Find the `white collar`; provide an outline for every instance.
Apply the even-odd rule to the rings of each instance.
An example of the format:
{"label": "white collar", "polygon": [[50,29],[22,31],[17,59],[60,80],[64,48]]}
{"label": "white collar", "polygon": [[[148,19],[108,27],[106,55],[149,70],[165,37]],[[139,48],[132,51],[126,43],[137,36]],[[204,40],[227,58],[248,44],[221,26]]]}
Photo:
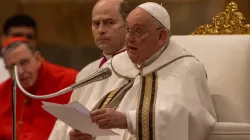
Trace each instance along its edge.
{"label": "white collar", "polygon": [[135,64],[132,62],[128,56],[127,52],[122,53],[119,55],[114,56],[111,60],[111,66],[113,70],[118,75],[129,78],[134,78],[137,76],[135,75],[141,74],[142,76],[152,72],[152,71],[156,70],[162,66],[181,56],[188,55],[190,54],[172,41],[168,46],[162,48],[167,48],[165,49],[160,49],[157,53],[159,56],[152,62],[147,66],[146,66],[141,69],[137,69]]}
{"label": "white collar", "polygon": [[103,56],[108,60],[114,56],[115,55],[119,53],[124,51],[126,48],[124,46],[123,48],[116,52],[116,53],[109,55],[108,55],[103,52]]}
{"label": "white collar", "polygon": [[149,65],[153,62],[160,56],[167,46],[168,45],[165,45],[158,50],[158,51],[145,61],[142,65],[138,65],[137,63],[136,67],[139,69],[140,69]]}

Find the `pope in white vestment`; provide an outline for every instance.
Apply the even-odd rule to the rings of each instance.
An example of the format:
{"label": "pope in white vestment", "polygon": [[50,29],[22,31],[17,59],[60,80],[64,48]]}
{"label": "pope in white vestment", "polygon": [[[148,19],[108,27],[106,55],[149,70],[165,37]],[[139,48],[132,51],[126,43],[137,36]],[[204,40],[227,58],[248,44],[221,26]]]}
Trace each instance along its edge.
{"label": "pope in white vestment", "polygon": [[[123,53],[116,56],[110,61],[103,65],[107,67],[113,67],[114,72],[111,78],[90,85],[85,88],[82,88],[82,94],[74,94],[72,101],[76,100],[80,102],[89,109],[92,110],[102,98],[119,89],[131,82],[133,85],[124,96],[121,102],[116,109],[118,111],[127,112],[131,123],[130,130],[115,129],[114,131],[119,133],[121,136],[97,137],[96,140],[123,140],[136,139],[134,135],[138,134],[144,137],[144,133],[141,131],[147,131],[146,134],[157,140],[169,139],[174,140],[202,140],[207,136],[215,122],[214,113],[208,88],[207,86],[206,75],[203,65],[194,57],[174,43],[170,43],[163,51],[161,55],[151,64],[141,70],[142,73],[138,70],[130,60],[126,52]],[[58,129],[67,129],[67,133],[61,133],[62,137],[60,138],[69,138],[68,134],[71,128],[65,125],[64,127]],[[148,138],[148,140],[152,140],[154,139]]]}
{"label": "pope in white vestment", "polygon": [[[95,5],[92,12],[92,18],[94,27],[92,29],[93,36],[96,44],[98,48],[100,48],[103,52],[103,57],[89,64],[80,71],[77,76],[76,80],[77,82],[85,78],[103,66],[106,62],[108,60],[114,56],[120,53],[125,51],[126,49],[124,46],[124,42],[125,32],[121,32],[119,31],[119,27],[125,24],[125,21],[129,11],[123,11],[129,9],[121,9],[120,6],[123,5],[123,6],[128,8],[129,6],[127,2],[121,1],[112,0],[107,1],[103,0],[99,0]],[[57,120],[49,138],[51,140],[59,140],[68,139],[70,138],[65,138],[66,135],[67,125],[62,122],[59,120]],[[80,95],[82,92],[82,88],[74,90],[73,95]],[[105,23],[109,20],[111,20],[116,23],[111,26]],[[100,23],[101,28],[98,28],[95,23]],[[97,41],[102,39],[105,37],[106,41]],[[108,7],[109,11],[106,10]]]}
{"label": "pope in white vestment", "polygon": [[[102,129],[111,128],[120,135],[116,136],[105,136],[92,138],[96,140],[204,140],[210,132],[216,120],[216,118],[209,91],[207,81],[206,72],[202,64],[192,55],[173,42],[165,37],[161,40],[160,36],[166,34],[163,30],[170,30],[170,23],[167,11],[161,5],[151,2],[147,2],[137,7],[127,18],[128,34],[126,39],[127,45],[127,51],[117,55],[103,65],[103,67],[109,67],[112,71],[112,77],[89,85],[81,89],[81,94],[73,94],[71,101],[78,101],[90,110],[94,112],[97,110],[109,109],[113,110],[113,115],[120,112],[125,113],[126,123],[125,128],[115,127],[123,117],[112,120],[112,115],[106,118],[101,118],[104,120],[110,120],[105,125],[101,125],[100,121],[95,121]],[[145,15],[149,14],[162,24],[164,28],[159,36],[159,44],[150,47],[156,47],[165,40],[169,40],[163,45],[152,55],[142,63],[139,63],[143,55],[139,59],[135,59],[139,53],[134,53],[139,47],[132,48],[130,35],[140,40],[144,36],[136,32],[137,31],[129,28],[137,26]],[[51,140],[70,140],[69,132],[73,129],[66,125],[62,125],[57,128],[58,133],[51,138]],[[133,20],[139,21],[132,25]],[[140,14],[140,18],[135,16]]]}

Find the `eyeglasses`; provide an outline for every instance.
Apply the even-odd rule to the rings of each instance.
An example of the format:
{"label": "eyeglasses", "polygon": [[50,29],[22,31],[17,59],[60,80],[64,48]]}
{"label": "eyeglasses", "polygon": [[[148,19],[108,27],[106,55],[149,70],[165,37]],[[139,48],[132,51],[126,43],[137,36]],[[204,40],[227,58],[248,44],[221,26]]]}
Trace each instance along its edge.
{"label": "eyeglasses", "polygon": [[121,26],[120,29],[124,29],[125,28],[126,29],[126,33],[130,33],[130,35],[134,36],[132,37],[140,38],[143,34],[148,33],[152,31],[158,30],[161,29],[165,29],[163,28],[158,28],[146,31],[143,31],[140,29],[139,28],[133,29],[128,28],[125,24],[124,26]]}
{"label": "eyeglasses", "polygon": [[11,34],[11,36],[16,37],[25,37],[30,40],[35,39],[35,35],[31,34],[19,33],[15,33]]}

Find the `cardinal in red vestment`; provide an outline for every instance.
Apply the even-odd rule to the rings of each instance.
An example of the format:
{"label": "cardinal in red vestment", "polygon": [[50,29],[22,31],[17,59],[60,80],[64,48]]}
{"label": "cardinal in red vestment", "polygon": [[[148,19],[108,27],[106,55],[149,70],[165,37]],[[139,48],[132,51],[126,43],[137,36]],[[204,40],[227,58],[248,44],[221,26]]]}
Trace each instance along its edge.
{"label": "cardinal in red vestment", "polygon": [[[12,76],[14,64],[18,66],[18,73],[21,84],[27,91],[33,94],[38,95],[43,95],[53,93],[58,91],[75,83],[76,76],[78,72],[75,70],[56,65],[48,62],[41,57],[39,52],[35,48],[28,45],[26,38],[20,37],[11,37],[4,42],[2,52],[6,68]],[[47,140],[56,120],[56,118],[41,108],[42,100],[35,99],[31,99],[21,92],[17,86],[16,98],[17,96],[16,124],[17,140]],[[11,105],[12,97],[12,78],[10,78],[4,82],[0,86],[0,140],[12,140],[12,103]],[[72,93],[70,92],[63,95],[49,99],[43,100],[44,101],[59,103],[63,104],[68,102]]]}

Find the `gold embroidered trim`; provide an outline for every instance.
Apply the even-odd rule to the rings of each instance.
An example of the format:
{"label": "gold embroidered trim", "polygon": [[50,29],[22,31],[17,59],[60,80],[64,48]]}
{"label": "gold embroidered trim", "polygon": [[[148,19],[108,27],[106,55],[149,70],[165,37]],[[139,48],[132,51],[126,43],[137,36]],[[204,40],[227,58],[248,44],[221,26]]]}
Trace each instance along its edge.
{"label": "gold embroidered trim", "polygon": [[157,91],[157,75],[156,73],[152,73],[148,75],[143,77],[142,78],[142,87],[140,93],[140,97],[138,102],[137,115],[137,139],[140,140],[154,140],[155,138],[155,106]]}
{"label": "gold embroidered trim", "polygon": [[151,87],[152,83],[152,75],[148,75],[150,76],[146,76],[145,87],[145,92],[143,93],[144,95],[143,103],[142,108],[142,121],[141,119],[142,123],[142,139],[145,140],[149,140],[149,114],[148,114],[150,109],[150,105],[152,86]]}
{"label": "gold embroidered trim", "polygon": [[101,99],[98,103],[92,110],[103,108],[107,106],[112,100],[113,99],[115,98],[113,97],[119,93],[119,91],[126,85],[122,86],[110,92]]}
{"label": "gold embroidered trim", "polygon": [[110,102],[111,100],[117,92],[118,90],[119,92],[120,88],[119,88],[115,89],[115,90],[110,92],[107,97],[103,104],[102,104],[101,108],[103,108],[107,106]]}
{"label": "gold embroidered trim", "polygon": [[103,108],[111,108],[116,109],[119,105],[125,95],[127,91],[128,90],[132,87],[133,83],[133,81],[128,81],[128,83],[110,92],[101,99],[100,100],[92,110]]}
{"label": "gold embroidered trim", "polygon": [[116,109],[122,101],[123,98],[126,94],[129,89],[131,89],[131,88],[133,85],[134,81],[129,81],[128,84],[124,85],[124,87],[119,90],[116,94],[118,95],[116,97],[115,95],[106,107],[108,108],[111,108]]}

